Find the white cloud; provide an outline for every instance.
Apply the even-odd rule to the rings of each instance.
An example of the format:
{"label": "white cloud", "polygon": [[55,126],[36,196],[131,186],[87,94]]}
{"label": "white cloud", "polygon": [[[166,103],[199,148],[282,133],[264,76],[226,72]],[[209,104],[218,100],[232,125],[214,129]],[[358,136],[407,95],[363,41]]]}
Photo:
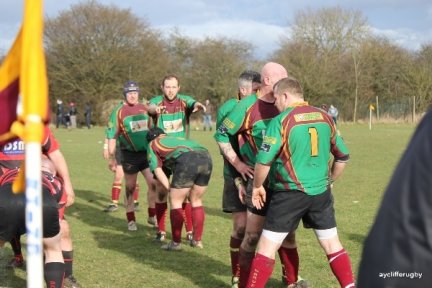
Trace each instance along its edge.
{"label": "white cloud", "polygon": [[410,29],[380,29],[372,28],[372,30],[375,35],[382,36],[388,39],[393,43],[397,45],[410,50],[415,51],[420,49],[422,45],[427,44],[432,44],[432,29],[425,31],[414,31]]}
{"label": "white cloud", "polygon": [[[258,22],[251,20],[228,20],[226,21],[214,21],[198,24],[200,25],[181,25],[177,26],[181,34],[188,37],[196,39],[203,39],[206,37],[216,38],[225,37],[251,43],[255,49],[255,56],[262,59],[279,47],[279,40],[282,35],[286,35],[286,29],[282,27],[274,25]],[[161,25],[155,28],[164,31],[172,31],[172,26]]]}

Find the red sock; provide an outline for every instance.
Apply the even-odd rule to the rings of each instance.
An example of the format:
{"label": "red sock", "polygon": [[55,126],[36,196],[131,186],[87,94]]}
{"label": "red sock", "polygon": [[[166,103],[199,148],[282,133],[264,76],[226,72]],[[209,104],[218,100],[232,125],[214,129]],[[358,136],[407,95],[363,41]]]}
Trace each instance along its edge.
{"label": "red sock", "polygon": [[194,240],[199,241],[200,241],[202,237],[204,224],[205,216],[204,208],[203,206],[199,206],[197,207],[193,207],[192,209],[192,213]]}
{"label": "red sock", "polygon": [[240,271],[239,288],[245,288],[247,283],[250,272],[252,261],[255,255],[255,252],[250,252],[246,251],[240,247],[239,252],[239,259]]}
{"label": "red sock", "polygon": [[252,262],[247,284],[246,288],[264,288],[266,284],[272,273],[275,264],[275,260],[267,257],[261,254],[257,253]]}
{"label": "red sock", "polygon": [[133,212],[128,212],[126,213],[127,219],[128,222],[132,221],[136,221],[135,214],[135,212],[131,211]]}
{"label": "red sock", "polygon": [[230,240],[230,254],[231,260],[232,276],[235,277],[239,277],[240,275],[239,255],[239,251],[242,240],[243,239],[238,239],[231,237]]}
{"label": "red sock", "polygon": [[154,208],[150,208],[149,206],[148,211],[148,217],[154,217],[156,214],[156,209]]}
{"label": "red sock", "polygon": [[282,276],[285,280],[288,285],[297,282],[298,277],[299,263],[299,258],[297,250],[297,248],[286,248],[281,246],[278,252],[281,261],[282,267]]}
{"label": "red sock", "polygon": [[183,211],[182,207],[177,209],[171,209],[170,214],[172,237],[174,242],[179,243],[181,242],[181,233],[183,225],[184,219],[183,215]]}
{"label": "red sock", "polygon": [[121,191],[122,183],[120,182],[114,182],[112,185],[111,195],[112,201],[112,202],[117,203],[118,203],[119,198]]}
{"label": "red sock", "polygon": [[136,183],[135,189],[133,195],[134,202],[138,202],[138,200],[139,192],[140,188],[138,183]]}
{"label": "red sock", "polygon": [[[340,283],[341,287],[346,287],[351,284],[354,285],[354,281],[354,277],[352,272],[350,259],[346,251],[343,249],[339,251],[328,255],[327,256],[328,260],[333,273],[336,277]],[[355,286],[349,286],[354,288]]]}
{"label": "red sock", "polygon": [[185,202],[187,203],[183,203],[182,205],[184,212],[184,216],[185,226],[186,232],[192,232],[194,227],[193,228],[193,224],[192,207],[190,202]]}
{"label": "red sock", "polygon": [[163,202],[165,203],[155,203],[156,216],[158,225],[158,230],[161,232],[165,232],[166,230],[165,224],[166,222],[167,206],[167,202]]}

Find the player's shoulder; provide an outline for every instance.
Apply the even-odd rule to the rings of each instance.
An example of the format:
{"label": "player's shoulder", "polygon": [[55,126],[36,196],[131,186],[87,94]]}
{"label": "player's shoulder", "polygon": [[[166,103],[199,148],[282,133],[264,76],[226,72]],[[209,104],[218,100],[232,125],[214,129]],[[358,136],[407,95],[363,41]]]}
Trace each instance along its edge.
{"label": "player's shoulder", "polygon": [[177,94],[177,98],[181,99],[182,100],[194,100],[195,102],[195,99],[191,96],[183,94]]}
{"label": "player's shoulder", "polygon": [[235,98],[232,98],[228,100],[223,103],[219,108],[219,110],[223,110],[231,108],[238,104],[239,100]]}
{"label": "player's shoulder", "polygon": [[158,104],[162,102],[163,100],[163,95],[159,95],[155,96],[148,101],[149,104]]}
{"label": "player's shoulder", "polygon": [[257,103],[258,98],[256,94],[252,94],[248,96],[247,96],[240,100],[236,106],[241,108],[238,109],[247,109],[254,105],[256,103]]}

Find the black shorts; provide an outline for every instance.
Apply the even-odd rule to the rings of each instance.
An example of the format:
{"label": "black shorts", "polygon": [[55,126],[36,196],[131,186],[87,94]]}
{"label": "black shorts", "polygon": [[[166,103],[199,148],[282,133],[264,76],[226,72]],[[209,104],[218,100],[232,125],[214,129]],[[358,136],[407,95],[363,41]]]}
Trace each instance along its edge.
{"label": "black shorts", "polygon": [[238,190],[234,182],[235,176],[231,175],[226,175],[224,172],[224,183],[222,203],[223,212],[229,213],[236,212],[243,212],[247,210],[246,205],[241,202],[239,197]]}
{"label": "black shorts", "polygon": [[[0,186],[0,239],[8,242],[12,240],[15,236],[24,234],[26,233],[25,212],[25,193],[14,194],[12,190],[12,183],[7,183],[7,184]],[[57,201],[52,195],[49,189],[45,187],[42,188],[43,206],[43,238],[52,238],[60,232],[59,213],[58,211],[59,207]]]}
{"label": "black shorts", "polygon": [[147,158],[147,151],[142,151],[136,152],[125,150],[121,150],[121,155],[122,159],[121,163],[123,168],[124,173],[129,174],[137,174],[137,173],[146,169],[149,168],[149,164]]}
{"label": "black shorts", "polygon": [[184,188],[190,188],[194,185],[203,186],[207,186],[209,182],[212,170],[212,161],[210,156],[207,151],[192,151],[183,154],[177,158],[173,172],[171,184],[171,187],[179,189]]}
{"label": "black shorts", "polygon": [[115,158],[117,165],[121,165],[122,161],[122,153],[120,149],[116,149],[115,156]]}
{"label": "black shorts", "polygon": [[256,215],[262,216],[266,216],[269,205],[271,201],[272,192],[271,190],[267,188],[266,183],[263,185],[266,191],[266,201],[261,209],[258,209],[253,206],[252,199],[253,183],[253,179],[248,178],[246,190],[246,194],[245,201],[247,208],[248,211]]}
{"label": "black shorts", "polygon": [[310,228],[322,230],[328,229],[336,227],[335,214],[333,204],[333,197],[329,188],[327,191],[321,194],[312,196],[308,195],[303,192],[297,190],[281,191],[274,191],[272,197],[264,225],[264,229],[275,232],[287,232],[295,230],[298,226],[301,219],[305,228]]}

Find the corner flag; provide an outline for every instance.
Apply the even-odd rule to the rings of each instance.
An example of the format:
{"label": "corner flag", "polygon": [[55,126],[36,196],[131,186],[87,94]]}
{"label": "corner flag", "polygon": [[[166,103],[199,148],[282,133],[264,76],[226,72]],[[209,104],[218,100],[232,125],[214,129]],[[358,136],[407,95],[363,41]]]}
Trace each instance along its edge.
{"label": "corner flag", "polygon": [[[0,68],[0,106],[2,110],[0,117],[0,145],[13,138],[18,137],[25,141],[25,165],[30,169],[25,169],[26,201],[27,259],[27,287],[43,287],[42,209],[41,174],[41,146],[44,124],[48,119],[48,91],[45,58],[43,47],[43,25],[42,0],[26,0],[25,5],[23,23],[12,47]],[[23,190],[24,184],[20,181],[14,184],[14,190]],[[24,179],[21,168],[21,175],[20,179]]]}

